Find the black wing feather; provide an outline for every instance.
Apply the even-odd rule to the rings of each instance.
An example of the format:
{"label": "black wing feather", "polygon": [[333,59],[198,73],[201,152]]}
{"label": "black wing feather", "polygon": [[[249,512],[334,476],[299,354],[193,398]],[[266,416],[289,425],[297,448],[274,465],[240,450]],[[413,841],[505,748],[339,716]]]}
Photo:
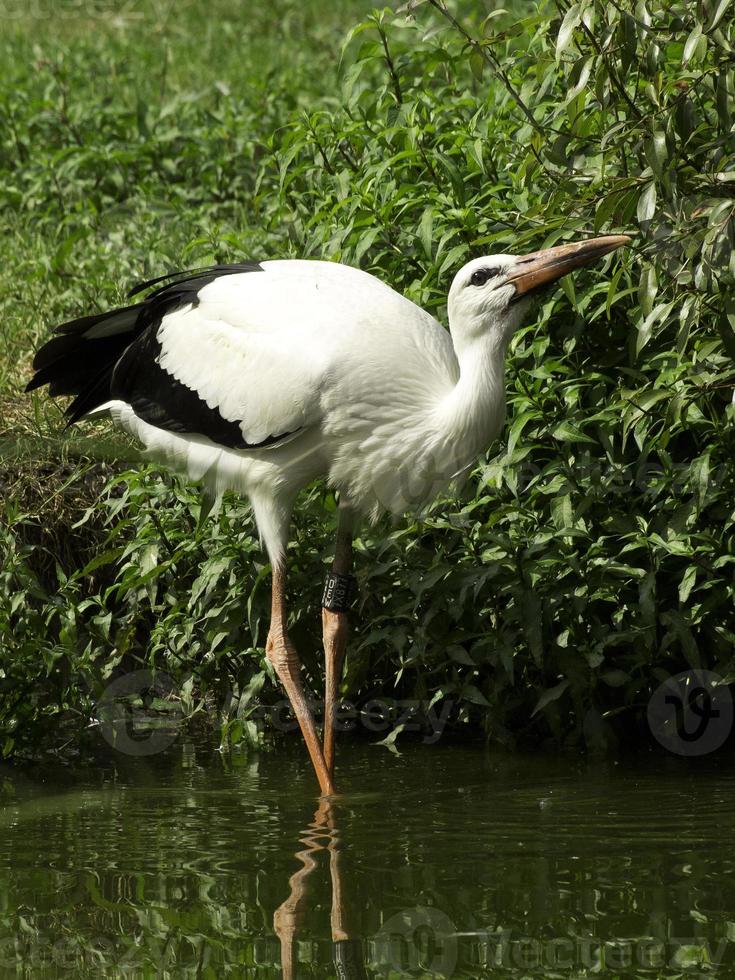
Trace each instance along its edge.
{"label": "black wing feather", "polygon": [[[35,373],[26,391],[48,384],[52,395],[76,395],[66,412],[70,425],[107,401],[118,399],[129,403],[138,416],[153,425],[169,431],[202,434],[217,444],[233,448],[260,448],[275,444],[293,433],[276,434],[256,444],[245,443],[240,422],[224,419],[216,408],[212,408],[193,391],[164,371],[159,364],[161,348],[156,335],[163,316],[185,305],[197,303],[200,290],[220,276],[264,270],[257,262],[247,262],[172,273],[149,280],[134,287],[127,296],[132,297],[153,286],[159,287],[138,303],[105,313],[77,318],[56,328],[56,334],[38,351],[34,360]],[[101,330],[109,335],[91,338],[88,333]]]}
{"label": "black wing feather", "polygon": [[161,347],[154,330],[148,329],[126,349],[115,366],[110,384],[110,397],[129,403],[138,417],[159,428],[180,433],[197,433],[229,448],[247,448],[239,423],[224,419],[218,411],[209,407],[196,393],[163,370],[159,363]]}
{"label": "black wing feather", "polygon": [[127,298],[131,298],[151,287],[167,280],[176,280],[162,287],[147,296],[147,300],[165,291],[171,285],[175,285],[179,282],[194,282],[205,277],[208,282],[219,276],[254,271],[264,271],[258,262],[246,262],[223,265],[217,265],[209,267],[204,267],[165,274],[135,285],[127,294]]}

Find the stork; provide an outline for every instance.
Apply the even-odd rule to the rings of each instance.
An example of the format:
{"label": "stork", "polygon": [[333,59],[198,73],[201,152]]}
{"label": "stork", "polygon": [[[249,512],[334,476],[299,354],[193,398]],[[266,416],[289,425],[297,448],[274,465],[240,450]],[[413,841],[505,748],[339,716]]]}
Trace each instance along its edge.
{"label": "stork", "polygon": [[[200,483],[217,496],[228,488],[247,495],[272,568],[271,617],[265,653],[291,701],[323,794],[334,794],[334,710],[347,639],[347,615],[353,593],[352,542],[355,517],[404,512],[423,504],[464,474],[500,433],[505,413],[504,362],[509,341],[536,293],[566,274],[631,241],[626,235],[609,235],[523,255],[499,254],[472,259],[455,276],[448,295],[449,332],[433,317],[374,276],[342,264],[313,260],[280,260],[240,263],[165,275],[132,288],[127,306],[65,322],[36,354],[27,391],[48,384],[51,395],[74,395],[66,410],[69,424],[104,413],[143,444],[152,456]],[[325,711],[322,743],[305,694],[297,652],[288,636],[285,555],[293,506],[300,490],[322,477],[339,495],[335,558],[321,599],[325,663]]]}

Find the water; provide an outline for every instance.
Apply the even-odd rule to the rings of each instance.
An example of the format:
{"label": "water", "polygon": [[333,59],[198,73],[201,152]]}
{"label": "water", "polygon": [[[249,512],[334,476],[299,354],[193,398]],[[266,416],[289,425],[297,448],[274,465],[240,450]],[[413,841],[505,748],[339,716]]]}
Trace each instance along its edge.
{"label": "water", "polygon": [[503,756],[459,745],[408,746],[398,758],[382,748],[344,743],[339,754],[342,797],[332,808],[318,808],[314,782],[296,738],[273,753],[220,755],[208,742],[178,741],[162,755],[132,759],[112,752],[88,767],[0,772],[0,977],[428,977],[735,976],[735,809],[732,768],[721,761],[650,757],[615,764],[566,756]]}

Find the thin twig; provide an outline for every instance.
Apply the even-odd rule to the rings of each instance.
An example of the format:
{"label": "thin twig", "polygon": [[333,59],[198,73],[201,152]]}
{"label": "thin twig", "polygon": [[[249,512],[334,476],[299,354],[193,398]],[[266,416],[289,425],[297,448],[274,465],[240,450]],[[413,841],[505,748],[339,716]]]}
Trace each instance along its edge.
{"label": "thin twig", "polygon": [[311,121],[311,119],[307,119],[308,127],[314,143],[321,157],[326,172],[331,176],[335,176],[335,171],[328,158],[326,152],[317,135],[316,130]]}
{"label": "thin twig", "polygon": [[545,134],[550,131],[558,134],[557,130],[543,127],[537,122],[530,110],[523,100],[508,76],[488,49],[475,39],[468,32],[447,9],[440,0],[429,0],[430,5],[434,7],[462,36],[473,51],[478,52],[483,59],[501,81],[528,121],[537,131]]}
{"label": "thin twig", "polygon": [[167,536],[157,516],[152,509],[148,512],[151,520],[159,534],[161,539],[169,554],[171,556],[175,555],[175,550]]}
{"label": "thin twig", "polygon": [[401,105],[403,101],[400,81],[388,45],[387,36],[381,24],[377,21],[376,25],[380,35],[386,61],[397,103]]}

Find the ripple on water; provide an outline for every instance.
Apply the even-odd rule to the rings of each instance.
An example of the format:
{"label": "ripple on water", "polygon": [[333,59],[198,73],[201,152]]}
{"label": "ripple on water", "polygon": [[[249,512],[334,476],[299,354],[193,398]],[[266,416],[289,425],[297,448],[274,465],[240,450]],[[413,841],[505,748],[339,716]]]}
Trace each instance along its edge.
{"label": "ripple on water", "polygon": [[182,975],[205,954],[216,973],[251,962],[254,976],[278,976],[282,947],[273,920],[297,923],[302,939],[294,947],[304,976],[326,977],[333,952],[330,928],[336,892],[346,930],[362,937],[362,948],[376,976],[389,967],[406,971],[428,955],[437,976],[523,974],[518,943],[525,942],[543,958],[563,945],[578,973],[601,966],[602,950],[648,937],[663,943],[667,961],[678,955],[670,937],[678,937],[695,958],[703,943],[726,958],[735,939],[735,792],[735,777],[721,765],[654,759],[613,765],[576,758],[499,756],[462,746],[407,746],[398,758],[377,747],[344,744],[339,758],[341,795],[327,814],[318,807],[310,772],[296,743],[270,755],[226,759],[206,746],[188,745],[144,765],[115,760],[62,775],[5,774],[0,826],[0,972],[18,955],[34,976],[99,976],[99,962],[107,962],[110,976],[124,964],[153,971],[166,956]]}

